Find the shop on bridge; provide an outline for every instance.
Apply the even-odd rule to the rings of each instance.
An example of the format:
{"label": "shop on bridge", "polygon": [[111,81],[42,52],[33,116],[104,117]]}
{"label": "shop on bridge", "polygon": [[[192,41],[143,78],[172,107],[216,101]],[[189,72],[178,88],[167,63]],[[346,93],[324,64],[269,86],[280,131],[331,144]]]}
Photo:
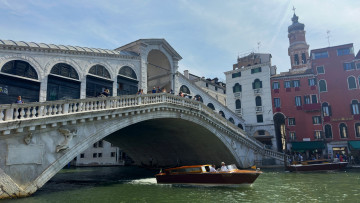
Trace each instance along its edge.
{"label": "shop on bridge", "polygon": [[90,68],[89,73],[86,78],[86,97],[96,97],[100,95],[105,89],[109,89],[110,91],[110,96],[114,95],[113,94],[113,81],[111,81],[111,78],[108,70],[103,66],[99,65],[95,65]]}
{"label": "shop on bridge", "polygon": [[136,74],[133,69],[127,66],[123,66],[119,71],[119,73],[117,77],[117,95],[133,95],[137,93],[138,89],[138,82]]}

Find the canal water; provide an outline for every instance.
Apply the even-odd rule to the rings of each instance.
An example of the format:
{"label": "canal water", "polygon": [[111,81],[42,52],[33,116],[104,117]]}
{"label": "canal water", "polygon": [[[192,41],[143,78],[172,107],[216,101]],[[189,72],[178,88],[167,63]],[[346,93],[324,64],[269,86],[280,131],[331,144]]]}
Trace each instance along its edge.
{"label": "canal water", "polygon": [[331,172],[297,173],[284,172],[282,169],[265,169],[252,186],[236,188],[169,185],[157,184],[154,175],[159,171],[153,171],[135,167],[99,167],[87,168],[63,169],[40,189],[30,197],[12,200],[6,200],[3,202],[24,202],[28,203],[47,202],[156,202],[248,202],[287,202],[342,202],[351,203],[360,202],[360,169],[350,169],[343,171]]}

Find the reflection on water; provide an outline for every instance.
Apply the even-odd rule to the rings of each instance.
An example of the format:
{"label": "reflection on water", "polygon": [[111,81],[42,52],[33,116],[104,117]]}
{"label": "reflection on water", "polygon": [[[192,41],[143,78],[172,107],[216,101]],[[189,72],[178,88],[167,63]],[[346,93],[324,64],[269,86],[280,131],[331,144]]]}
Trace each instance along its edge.
{"label": "reflection on water", "polygon": [[266,170],[259,177],[251,187],[230,188],[222,187],[182,186],[177,185],[157,184],[154,175],[159,171],[151,171],[135,167],[99,167],[95,168],[87,168],[65,169],[61,171],[31,197],[14,200],[10,202],[126,202],[239,202],[338,202],[359,202],[360,196],[360,170],[352,170],[333,172],[301,173],[291,173],[280,170]]}

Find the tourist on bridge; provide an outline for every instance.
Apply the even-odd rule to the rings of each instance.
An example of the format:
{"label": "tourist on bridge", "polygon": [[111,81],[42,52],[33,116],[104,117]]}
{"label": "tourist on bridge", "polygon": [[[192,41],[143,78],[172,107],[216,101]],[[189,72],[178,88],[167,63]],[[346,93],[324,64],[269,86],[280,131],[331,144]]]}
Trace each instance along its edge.
{"label": "tourist on bridge", "polygon": [[14,102],[20,104],[25,102],[22,101],[22,100],[21,96],[18,96],[16,102]]}
{"label": "tourist on bridge", "polygon": [[152,92],[152,93],[156,93],[156,87],[154,85]]}

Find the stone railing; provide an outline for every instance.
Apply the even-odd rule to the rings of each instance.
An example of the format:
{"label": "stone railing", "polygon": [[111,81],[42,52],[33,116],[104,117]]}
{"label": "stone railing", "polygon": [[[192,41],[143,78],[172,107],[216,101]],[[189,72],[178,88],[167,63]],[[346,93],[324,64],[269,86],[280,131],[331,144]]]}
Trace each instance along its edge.
{"label": "stone railing", "polygon": [[72,114],[101,111],[105,110],[132,107],[136,107],[156,104],[165,103],[189,108],[193,111],[201,111],[209,120],[213,119],[216,123],[220,123],[223,127],[227,127],[227,131],[231,131],[235,138],[250,146],[257,151],[262,152],[265,150],[264,154],[271,157],[276,158],[284,155],[283,154],[270,150],[266,150],[263,144],[251,136],[249,136],[242,130],[229,121],[200,102],[169,94],[162,93],[160,94],[132,95],[130,96],[105,97],[69,100],[64,100],[45,102],[39,102],[20,104],[10,104],[0,105],[0,124],[10,122],[14,122],[23,120],[40,119],[46,119],[46,118]]}
{"label": "stone railing", "polygon": [[264,149],[264,155],[270,157],[271,157],[283,162],[284,160],[284,156],[287,156],[286,159],[287,160],[288,160],[288,155],[286,155],[283,153],[275,151],[268,149]]}

